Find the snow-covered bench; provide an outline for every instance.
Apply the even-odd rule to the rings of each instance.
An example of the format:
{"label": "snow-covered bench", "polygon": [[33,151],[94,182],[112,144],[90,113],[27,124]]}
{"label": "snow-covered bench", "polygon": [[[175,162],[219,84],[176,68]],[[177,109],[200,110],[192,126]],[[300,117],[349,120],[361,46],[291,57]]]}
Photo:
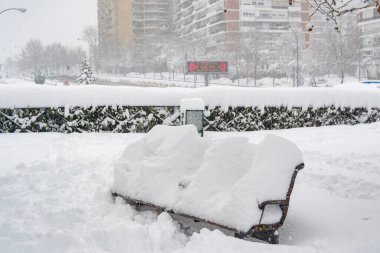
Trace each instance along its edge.
{"label": "snow-covered bench", "polygon": [[122,156],[115,164],[112,192],[114,196],[121,197],[131,204],[137,206],[144,206],[161,212],[165,211],[171,214],[213,226],[222,230],[233,232],[235,236],[240,238],[253,237],[272,243],[278,243],[278,234],[277,230],[283,223],[287,214],[290,198],[297,172],[303,168],[302,154],[293,143],[283,138],[273,135],[267,135],[261,143],[257,144],[249,142],[248,138],[240,137],[229,137],[217,139],[199,137],[197,130],[193,125],[179,127],[157,126],[141,139],[127,146]]}

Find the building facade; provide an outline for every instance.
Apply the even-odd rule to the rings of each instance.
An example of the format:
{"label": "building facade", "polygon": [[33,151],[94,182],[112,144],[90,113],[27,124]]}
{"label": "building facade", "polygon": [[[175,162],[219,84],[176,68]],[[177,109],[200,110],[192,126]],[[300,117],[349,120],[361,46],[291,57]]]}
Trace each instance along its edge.
{"label": "building facade", "polygon": [[360,76],[364,78],[373,79],[380,79],[380,16],[377,12],[375,7],[374,7],[358,11],[357,17],[357,25],[358,31],[360,38],[360,60],[361,64],[360,71]]}
{"label": "building facade", "polygon": [[305,48],[308,48],[310,45],[311,38],[310,37],[310,31],[308,30],[308,26],[310,22],[310,6],[308,2],[306,1],[301,1],[301,24],[303,39],[304,37]]}
{"label": "building facade", "polygon": [[133,31],[135,38],[135,42],[138,44],[143,44],[145,40],[149,40],[151,39],[156,40],[161,37],[167,36],[171,29],[171,1],[167,0],[133,0]]}
{"label": "building facade", "polygon": [[[272,45],[271,51],[273,55],[281,55],[281,46],[276,45],[279,37],[285,35],[289,36],[293,47],[302,47],[303,39],[300,35],[308,20],[308,11],[301,0],[296,0],[290,7],[288,1],[280,0],[98,0],[99,41],[103,59],[111,59],[107,64],[129,68],[127,64],[133,62],[133,65],[145,66],[151,57],[148,51],[150,43],[154,43],[173,34],[175,39],[183,43],[185,49],[184,60],[193,59],[224,60],[224,52],[231,53],[231,48],[238,48],[243,40],[251,40],[260,37],[260,44]],[[271,63],[267,63],[262,69],[267,69]],[[304,33],[305,40],[309,33]],[[223,52],[221,55],[214,52]],[[127,50],[128,46],[133,50]],[[278,49],[278,53],[272,52]]]}
{"label": "building facade", "polygon": [[137,55],[131,55],[129,48],[133,47],[135,52],[140,52],[146,47],[145,43],[153,43],[161,38],[166,36],[170,33],[171,27],[171,0],[98,0],[98,22],[99,42],[101,58],[107,59],[105,65],[113,65],[118,68],[127,68],[126,64],[132,62],[131,58],[135,58]]}
{"label": "building facade", "polygon": [[133,28],[132,24],[133,24],[132,16],[133,12],[132,7],[132,0],[98,0],[98,24],[99,44],[102,56],[113,56],[117,54],[119,50],[119,46],[127,44],[131,42],[134,37]]}
{"label": "building facade", "polygon": [[241,26],[241,32],[247,32],[251,31],[251,27],[262,31],[267,33],[280,34],[288,31],[290,27],[295,28],[300,27],[301,21],[301,1],[295,1],[290,7],[288,1],[278,0],[241,0],[240,4]]}
{"label": "building facade", "polygon": [[189,41],[202,41],[206,40],[211,43],[210,48],[214,45],[226,44],[230,43],[243,33],[248,33],[257,30],[275,35],[290,31],[288,26],[295,27],[300,27],[301,23],[301,1],[296,1],[291,7],[287,1],[281,0],[180,0],[174,0],[173,19],[173,24],[174,32],[180,37],[184,38]]}

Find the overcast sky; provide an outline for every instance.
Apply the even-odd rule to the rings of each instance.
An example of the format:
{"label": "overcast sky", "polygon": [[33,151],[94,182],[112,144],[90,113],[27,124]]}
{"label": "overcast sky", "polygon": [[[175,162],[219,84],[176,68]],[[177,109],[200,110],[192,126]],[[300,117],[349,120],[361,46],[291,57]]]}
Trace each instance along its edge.
{"label": "overcast sky", "polygon": [[85,43],[77,40],[85,26],[97,25],[97,0],[0,0],[0,11],[13,7],[21,7],[29,9],[26,13],[22,13],[11,11],[0,14],[0,63],[2,63],[6,58],[19,52],[21,47],[25,45],[30,38],[38,38],[45,44],[52,42],[60,42],[65,45],[72,46],[81,45],[85,47]]}

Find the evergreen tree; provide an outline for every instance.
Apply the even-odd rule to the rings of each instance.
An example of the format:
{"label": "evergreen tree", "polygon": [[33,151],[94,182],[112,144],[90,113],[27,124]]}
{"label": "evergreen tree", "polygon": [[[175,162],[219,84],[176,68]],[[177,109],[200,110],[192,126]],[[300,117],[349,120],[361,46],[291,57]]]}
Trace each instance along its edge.
{"label": "evergreen tree", "polygon": [[46,76],[41,73],[41,72],[42,71],[36,70],[34,74],[34,80],[36,84],[44,84],[46,80]]}
{"label": "evergreen tree", "polygon": [[82,62],[80,66],[82,71],[81,75],[77,78],[80,84],[84,84],[88,85],[91,84],[95,84],[95,77],[91,67],[86,58],[83,58]]}

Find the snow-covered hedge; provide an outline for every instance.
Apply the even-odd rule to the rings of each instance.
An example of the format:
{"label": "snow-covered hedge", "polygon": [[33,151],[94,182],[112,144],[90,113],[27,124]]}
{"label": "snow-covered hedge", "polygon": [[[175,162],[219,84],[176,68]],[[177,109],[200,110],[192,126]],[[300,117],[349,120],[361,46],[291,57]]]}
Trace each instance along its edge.
{"label": "snow-covered hedge", "polygon": [[[114,106],[76,107],[5,109],[0,109],[0,133],[25,132],[62,132],[66,133],[79,132],[113,132],[122,133],[137,132],[142,133],[147,132],[157,124],[180,125],[180,111],[179,107],[168,106],[164,107],[140,106]],[[221,107],[209,108],[205,114],[205,131],[247,131],[281,129],[304,127],[336,125],[344,124],[351,125],[363,123],[370,123],[380,121],[380,108],[342,108],[333,106],[316,108],[310,107],[306,108],[296,107],[290,108],[281,106],[276,108],[272,106],[263,108],[253,107],[230,107],[227,111]]]}
{"label": "snow-covered hedge", "polygon": [[175,125],[180,125],[180,118],[179,106],[182,98],[202,98],[207,108],[205,115],[206,130],[213,131],[248,131],[346,124],[350,125],[380,121],[380,89],[357,86],[349,88],[259,88],[213,87],[196,89],[178,88],[147,88],[125,87],[95,86],[96,85],[62,87],[26,85],[10,85],[0,87],[0,133],[23,131],[44,132],[147,132],[156,124]]}
{"label": "snow-covered hedge", "polygon": [[118,132],[122,133],[135,132],[143,133],[147,132],[157,124],[176,125],[180,125],[179,117],[180,113],[175,107],[116,107],[100,106],[98,107],[76,107],[70,108],[66,107],[50,108],[5,109],[0,109],[0,132],[6,133],[11,132],[62,132],[66,133],[81,132]]}
{"label": "snow-covered hedge", "polygon": [[245,131],[268,130],[273,130],[306,127],[314,127],[334,125],[351,125],[376,122],[380,121],[380,108],[366,109],[368,108],[352,108],[346,107],[342,108],[333,106],[316,108],[310,107],[305,109],[298,107],[289,108],[281,106],[279,107],[249,108],[240,107],[231,108],[226,112],[219,107],[209,111],[209,115],[205,118],[206,122],[206,129],[209,131]]}

